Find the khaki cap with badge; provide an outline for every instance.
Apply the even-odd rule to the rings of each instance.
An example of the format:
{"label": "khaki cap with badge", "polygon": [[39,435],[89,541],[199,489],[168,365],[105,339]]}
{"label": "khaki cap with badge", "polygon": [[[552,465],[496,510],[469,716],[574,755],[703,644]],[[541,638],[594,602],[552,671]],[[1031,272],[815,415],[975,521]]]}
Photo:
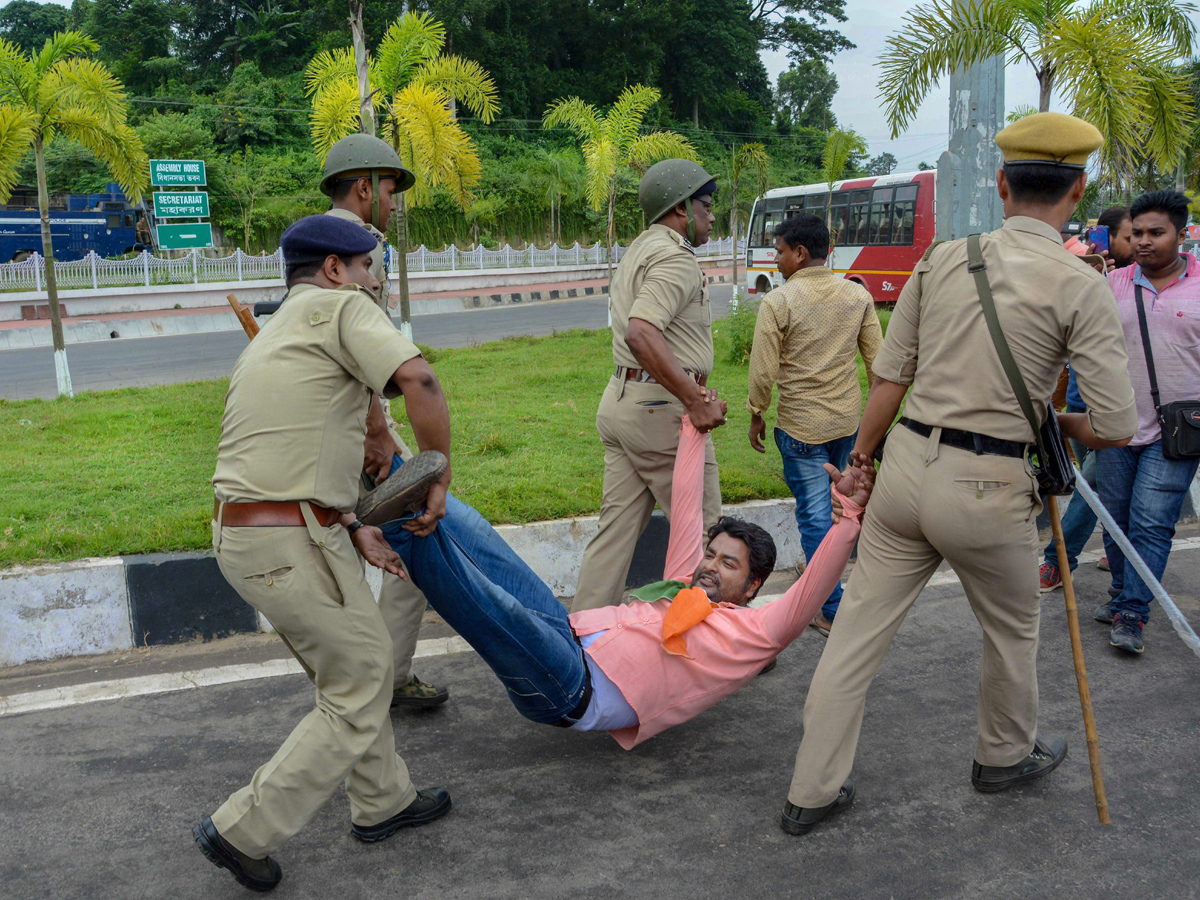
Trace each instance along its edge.
{"label": "khaki cap with badge", "polygon": [[1049,164],[1065,168],[1084,170],[1089,156],[1103,145],[1104,137],[1096,127],[1082,119],[1062,113],[1044,112],[1024,117],[1002,129],[995,137],[995,143],[1002,152],[1005,166],[1029,164]]}

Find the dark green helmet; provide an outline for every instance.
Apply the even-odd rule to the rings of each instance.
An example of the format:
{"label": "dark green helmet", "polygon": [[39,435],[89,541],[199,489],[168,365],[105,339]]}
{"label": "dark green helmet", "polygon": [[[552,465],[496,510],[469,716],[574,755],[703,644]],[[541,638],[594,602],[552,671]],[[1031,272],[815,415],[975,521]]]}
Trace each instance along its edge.
{"label": "dark green helmet", "polygon": [[415,176],[407,169],[394,149],[381,139],[361,133],[355,133],[342,138],[331,147],[325,159],[324,176],[320,186],[322,193],[332,197],[335,183],[343,179],[367,176],[396,178],[398,192],[405,191],[415,183]]}
{"label": "dark green helmet", "polygon": [[[658,162],[647,170],[639,185],[638,197],[647,222],[655,223],[677,205],[689,198],[710,181],[714,181],[715,177],[709,174],[698,164],[689,160],[674,158]],[[692,212],[689,206],[689,220]]]}

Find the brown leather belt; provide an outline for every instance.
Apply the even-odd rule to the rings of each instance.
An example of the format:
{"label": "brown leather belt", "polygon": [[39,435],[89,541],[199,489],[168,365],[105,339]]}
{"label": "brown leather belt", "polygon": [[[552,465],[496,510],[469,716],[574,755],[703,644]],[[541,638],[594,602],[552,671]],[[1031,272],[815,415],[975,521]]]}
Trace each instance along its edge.
{"label": "brown leather belt", "polygon": [[[303,527],[306,525],[299,501],[270,502],[226,502],[222,511],[220,501],[215,499],[213,517],[215,522],[220,512],[223,527]],[[337,522],[341,514],[338,510],[323,507],[313,503],[309,503],[316,520],[322,527],[328,527]]]}
{"label": "brown leather belt", "polygon": [[[638,368],[630,368],[618,366],[615,372],[616,378],[621,378],[621,373],[624,369],[624,381],[636,381],[640,383],[659,383],[646,370]],[[707,379],[706,375],[685,370],[684,372],[698,384],[702,386],[706,385]]]}

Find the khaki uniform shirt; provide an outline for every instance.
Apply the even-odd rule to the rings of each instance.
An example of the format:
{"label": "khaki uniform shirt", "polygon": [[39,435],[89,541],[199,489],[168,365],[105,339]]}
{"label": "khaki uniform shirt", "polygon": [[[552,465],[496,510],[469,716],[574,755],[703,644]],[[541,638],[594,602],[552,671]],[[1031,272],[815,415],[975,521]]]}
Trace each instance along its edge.
{"label": "khaki uniform shirt", "polygon": [[[1104,440],[1120,440],[1133,435],[1138,420],[1128,373],[1125,341],[1112,292],[1105,278],[1063,247],[1060,235],[1050,226],[1030,217],[1010,217],[1001,229],[982,236],[981,246],[999,320],[1040,418],[1044,413],[1065,361],[1070,358],[1094,433]],[[920,261],[900,295],[873,369],[876,377],[911,386],[904,414],[927,425],[961,429],[1019,442],[1034,441],[990,336],[972,273],[968,272],[965,239],[937,246],[927,260]]]}
{"label": "khaki uniform shirt", "polygon": [[712,370],[714,355],[711,327],[711,309],[704,276],[696,260],[694,249],[673,229],[655,223],[633,241],[617,268],[610,291],[614,361],[617,366],[639,369],[639,364],[625,342],[629,319],[638,318],[648,321],[663,332],[667,344],[685,370],[707,376]]}
{"label": "khaki uniform shirt", "polygon": [[858,378],[857,351],[861,352],[870,380],[872,365],[883,338],[872,296],[863,286],[843,278],[824,266],[799,269],[781,286],[766,295],[759,307],[749,370],[748,410],[760,416],[770,407],[774,383],[779,387],[777,426],[795,440],[815,445],[854,434],[862,415],[862,393]]}
{"label": "khaki uniform shirt", "polygon": [[218,499],[231,502],[307,500],[346,512],[358,501],[370,391],[394,397],[398,392],[390,379],[400,365],[419,354],[418,348],[393,327],[367,293],[356,286],[328,290],[302,283],[292,288],[286,301],[244,351],[235,365],[227,394],[213,482]]}
{"label": "khaki uniform shirt", "polygon": [[357,215],[344,209],[332,208],[326,214],[359,224],[377,239],[377,247],[370,253],[371,263],[368,269],[380,284],[379,292],[369,292],[377,304],[386,313],[398,303],[398,299],[392,300],[390,293],[390,284],[388,275],[385,245],[387,240],[385,235],[373,226],[368,224]]}

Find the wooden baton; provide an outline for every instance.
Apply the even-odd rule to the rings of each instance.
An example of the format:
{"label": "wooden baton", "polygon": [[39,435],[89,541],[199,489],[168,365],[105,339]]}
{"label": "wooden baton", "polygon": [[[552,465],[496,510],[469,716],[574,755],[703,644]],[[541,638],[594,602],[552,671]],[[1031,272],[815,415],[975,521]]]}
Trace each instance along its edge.
{"label": "wooden baton", "polygon": [[1050,495],[1048,499],[1048,506],[1063,587],[1074,664],[1085,725],[1085,732],[1096,806],[1100,824],[1105,825],[1111,824],[1104,786],[1099,753],[1098,738],[1092,707],[1078,619],[1075,594],[1056,496]]}
{"label": "wooden baton", "polygon": [[253,316],[253,312],[241,304],[234,293],[227,295],[227,299],[235,314],[238,318],[248,336],[252,340],[256,336],[260,329]]}

